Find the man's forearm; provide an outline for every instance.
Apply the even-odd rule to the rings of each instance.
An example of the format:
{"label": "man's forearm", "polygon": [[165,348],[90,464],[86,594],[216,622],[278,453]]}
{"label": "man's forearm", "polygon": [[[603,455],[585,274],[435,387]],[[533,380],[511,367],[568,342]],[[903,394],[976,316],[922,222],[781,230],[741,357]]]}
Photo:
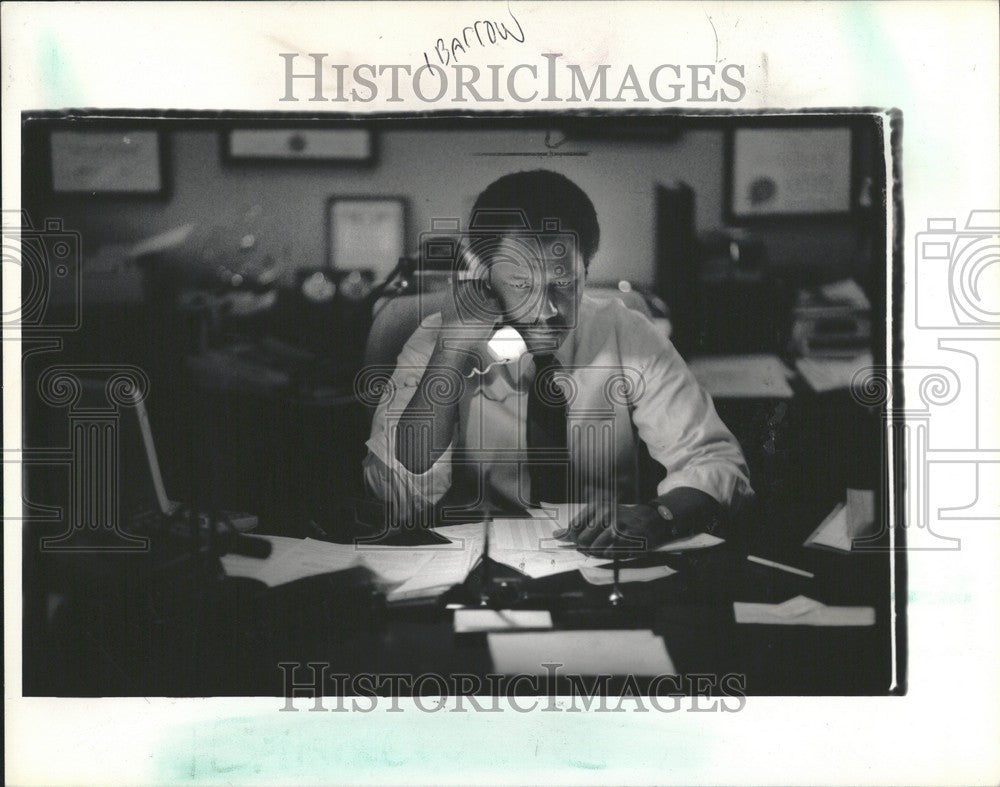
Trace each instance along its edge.
{"label": "man's forearm", "polygon": [[430,358],[415,392],[395,428],[395,458],[412,473],[421,474],[430,469],[446,450],[452,439],[458,418],[459,397],[435,397],[428,394],[432,386],[442,384],[441,374],[458,375],[460,379],[456,384],[464,382],[474,359],[468,352],[444,347],[440,340]]}

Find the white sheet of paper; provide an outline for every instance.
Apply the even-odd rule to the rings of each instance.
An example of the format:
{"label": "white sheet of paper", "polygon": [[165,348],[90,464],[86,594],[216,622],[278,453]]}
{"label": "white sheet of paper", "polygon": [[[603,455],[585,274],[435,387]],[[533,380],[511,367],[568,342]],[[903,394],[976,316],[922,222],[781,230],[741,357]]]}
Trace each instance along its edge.
{"label": "white sheet of paper", "polygon": [[227,575],[237,577],[244,577],[261,581],[269,587],[274,587],[308,577],[346,569],[358,564],[359,560],[350,546],[329,550],[314,545],[337,547],[342,545],[328,545],[324,542],[276,536],[260,536],[272,544],[272,554],[263,560],[237,555],[226,555],[219,559]]}
{"label": "white sheet of paper", "polygon": [[789,371],[777,356],[764,354],[757,355],[719,356],[695,358],[688,362],[689,368],[700,384],[713,396],[733,398],[791,398],[794,394],[788,383]]}
{"label": "white sheet of paper", "polygon": [[487,638],[494,669],[501,674],[523,674],[544,675],[549,674],[544,665],[558,662],[560,674],[579,675],[623,675],[650,676],[675,674],[675,670],[662,638],[656,637],[648,630],[585,630],[532,633],[490,633]]}
{"label": "white sheet of paper", "polygon": [[872,607],[850,606],[829,606],[804,596],[797,596],[780,604],[772,604],[733,602],[736,623],[778,625],[843,626],[869,626],[875,623],[875,611]]}
{"label": "white sheet of paper", "polygon": [[[360,545],[347,545],[347,549],[361,562],[388,584],[405,582],[424,570],[434,557],[435,551],[430,548],[414,548],[358,544]],[[460,551],[454,547],[449,551]]]}
{"label": "white sheet of paper", "polygon": [[449,545],[440,545],[422,552],[428,559],[404,582],[387,594],[387,601],[397,601],[402,599],[437,595],[451,587],[464,581],[481,553],[476,549],[474,544],[468,542],[464,549]]}
{"label": "white sheet of paper", "polygon": [[725,542],[723,538],[704,532],[669,542],[658,547],[655,551],[662,552],[678,552],[712,547]]}
{"label": "white sheet of paper", "polygon": [[606,562],[606,560],[589,556],[574,549],[563,549],[514,551],[510,550],[490,552],[490,557],[495,561],[511,567],[533,578],[538,578],[588,567],[594,567]]}
{"label": "white sheet of paper", "polygon": [[873,490],[853,489],[848,488],[846,494],[846,507],[847,531],[852,538],[873,534],[875,522],[875,496]]}
{"label": "white sheet of paper", "polygon": [[[619,570],[619,584],[630,582],[648,582],[675,574],[677,572],[668,566],[654,566],[643,568],[623,568]],[[614,573],[613,568],[603,568],[585,567],[580,569],[580,573],[587,582],[594,585],[609,585],[614,583]]]}
{"label": "white sheet of paper", "polygon": [[832,511],[820,525],[804,542],[804,546],[809,547],[823,546],[841,551],[848,552],[852,551],[852,540],[847,528],[847,517],[846,506],[842,503],[838,503]]}
{"label": "white sheet of paper", "polygon": [[528,629],[551,629],[553,624],[550,612],[545,610],[501,610],[479,609],[461,609],[454,612],[454,629],[456,633],[464,633],[490,631]]}
{"label": "white sheet of paper", "polygon": [[872,366],[873,360],[871,353],[862,353],[856,357],[848,359],[808,358],[800,358],[796,360],[796,369],[815,392],[819,393],[850,388],[856,374],[862,369]]}
{"label": "white sheet of paper", "polygon": [[[571,504],[562,504],[552,507],[557,518],[547,518],[545,512],[533,510],[527,518],[494,519],[490,531],[490,558],[502,564],[507,565],[533,578],[572,571],[585,566],[595,566],[605,561],[584,555],[569,542],[553,538],[553,533],[563,527]],[[480,522],[439,528],[437,532],[457,544],[471,544],[478,558],[483,549],[484,525]]]}
{"label": "white sheet of paper", "polygon": [[559,521],[532,516],[524,519],[497,519],[493,521],[490,533],[490,552],[511,551],[515,552],[560,549],[574,552],[571,542],[554,539],[553,534],[563,526]]}
{"label": "white sheet of paper", "polygon": [[[561,528],[565,528],[579,513],[586,506],[578,503],[563,503],[555,504],[543,503],[542,508],[530,510],[532,518],[543,523],[549,534]],[[679,539],[660,546],[655,550],[663,552],[675,552],[712,547],[724,543],[724,539],[708,533],[697,533],[697,534]],[[554,541],[558,544],[568,542]]]}

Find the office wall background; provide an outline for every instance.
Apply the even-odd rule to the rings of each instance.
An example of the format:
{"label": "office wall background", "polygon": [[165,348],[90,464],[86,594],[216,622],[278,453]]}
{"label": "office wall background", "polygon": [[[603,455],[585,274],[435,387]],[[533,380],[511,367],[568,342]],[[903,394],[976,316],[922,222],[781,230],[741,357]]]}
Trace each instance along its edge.
{"label": "office wall background", "polygon": [[[415,250],[419,233],[429,230],[432,217],[463,217],[463,226],[475,194],[491,180],[510,171],[543,167],[563,172],[587,191],[595,202],[602,229],[601,247],[590,271],[596,280],[629,279],[642,285],[653,282],[655,263],[655,184],[681,180],[693,187],[696,195],[696,219],[698,231],[723,228],[724,132],[720,129],[688,129],[673,140],[634,139],[568,140],[557,149],[559,153],[587,153],[582,156],[549,156],[543,130],[385,130],[378,132],[379,161],[372,167],[290,166],[277,163],[233,164],[222,161],[220,135],[214,130],[170,130],[170,195],[164,200],[106,200],[56,196],[44,207],[45,213],[62,217],[66,227],[82,232],[85,259],[103,244],[132,242],[189,221],[212,221],[237,216],[256,206],[291,253],[292,267],[324,265],[326,253],[326,200],[335,195],[402,195],[410,201],[409,246]],[[805,219],[753,229],[765,241],[771,263],[802,281],[852,275],[859,265],[860,246],[854,224]]]}

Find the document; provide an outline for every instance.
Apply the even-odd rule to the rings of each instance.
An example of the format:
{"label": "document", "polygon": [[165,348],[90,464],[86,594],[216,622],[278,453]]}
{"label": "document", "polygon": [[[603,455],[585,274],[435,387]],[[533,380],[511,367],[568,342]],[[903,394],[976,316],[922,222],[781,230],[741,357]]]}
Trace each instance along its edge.
{"label": "document", "polygon": [[[583,554],[570,542],[557,539],[552,535],[564,525],[570,504],[561,504],[555,519],[533,514],[527,518],[496,519],[492,521],[490,529],[489,557],[499,563],[509,566],[526,575],[535,578],[572,571],[585,566],[595,566],[604,561]],[[437,531],[456,544],[471,544],[477,558],[483,553],[484,523],[474,523],[443,528]]]}
{"label": "document", "polygon": [[459,609],[454,612],[454,629],[456,633],[467,633],[506,630],[551,629],[553,625],[551,613],[545,610],[502,610],[480,609]]}
{"label": "document", "polygon": [[495,671],[504,674],[521,674],[544,675],[550,674],[544,665],[558,663],[560,674],[579,675],[621,675],[650,676],[675,674],[675,670],[662,638],[647,630],[588,630],[584,631],[560,631],[533,633],[491,633],[486,636]]}
{"label": "document", "polygon": [[539,578],[555,574],[568,572],[589,567],[595,567],[608,561],[586,555],[575,549],[557,548],[546,550],[504,551],[490,552],[490,557],[498,562],[511,567],[532,578]]}
{"label": "document", "polygon": [[386,595],[386,600],[390,602],[418,598],[431,598],[464,581],[482,553],[477,543],[470,539],[465,542],[464,546],[452,545],[438,545],[420,550],[426,559],[409,578]]}
{"label": "document", "polygon": [[845,503],[838,503],[831,512],[818,527],[805,541],[803,545],[807,547],[824,547],[845,552],[850,552],[852,548],[852,539],[847,528],[847,515]]}
{"label": "document", "polygon": [[828,606],[816,600],[800,595],[780,604],[733,602],[736,623],[778,625],[843,626],[869,626],[875,623],[875,611],[873,607],[857,606]]}
{"label": "document", "polygon": [[[531,509],[530,513],[533,519],[546,523],[550,538],[552,532],[568,527],[583,510],[587,506],[579,503],[560,503],[556,504],[542,503],[542,507],[537,509]],[[657,547],[655,551],[666,552],[678,552],[695,549],[709,548],[724,543],[724,539],[708,533],[698,533],[691,536],[680,538]],[[568,542],[555,540],[555,544],[568,544]]]}
{"label": "document", "polygon": [[359,562],[351,547],[347,546],[342,549],[317,549],[316,544],[332,547],[340,547],[344,545],[328,545],[323,542],[276,536],[259,536],[272,544],[272,553],[265,560],[238,555],[224,555],[220,561],[227,576],[250,578],[262,582],[269,587],[274,587],[292,582],[306,577],[319,575],[353,567]]}
{"label": "document", "polygon": [[697,380],[713,397],[734,398],[791,398],[794,394],[787,380],[791,373],[777,356],[764,354],[757,355],[717,356],[694,358],[687,364]]}
{"label": "document", "polygon": [[358,544],[356,545],[329,545],[339,547],[345,547],[362,564],[366,566],[386,584],[395,584],[407,581],[424,570],[432,560],[435,554],[432,547],[416,548]]}
{"label": "document", "polygon": [[863,353],[854,358],[846,359],[837,359],[808,357],[796,359],[796,369],[813,390],[819,393],[851,388],[854,377],[861,370],[871,366],[873,362],[871,353]]}
{"label": "document", "polygon": [[[631,582],[646,582],[651,581],[672,575],[677,572],[668,566],[655,566],[643,568],[623,568],[619,570],[619,584]],[[584,579],[592,585],[609,585],[614,583],[614,568],[605,568],[583,567],[580,572]]]}

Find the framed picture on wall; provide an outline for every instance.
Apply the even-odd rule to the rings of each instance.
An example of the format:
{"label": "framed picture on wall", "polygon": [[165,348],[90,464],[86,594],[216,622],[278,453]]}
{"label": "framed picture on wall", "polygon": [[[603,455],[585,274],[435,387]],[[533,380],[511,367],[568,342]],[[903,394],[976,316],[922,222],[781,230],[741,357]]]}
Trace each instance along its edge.
{"label": "framed picture on wall", "polygon": [[854,178],[852,129],[848,126],[803,125],[783,127],[751,125],[734,127],[727,132],[725,207],[726,219],[733,223],[763,219],[846,216],[851,214]]}
{"label": "framed picture on wall", "polygon": [[230,163],[278,162],[283,163],[367,165],[375,162],[375,139],[371,128],[359,126],[336,128],[313,128],[291,127],[231,129],[224,131],[222,135],[223,160]]}
{"label": "framed picture on wall", "polygon": [[406,198],[395,196],[360,196],[356,197],[333,197],[328,200],[326,215],[327,241],[327,264],[332,268],[368,269],[374,273],[376,280],[381,280],[390,274],[406,251],[406,235],[407,203]]}
{"label": "framed picture on wall", "polygon": [[166,193],[167,176],[165,141],[159,131],[148,129],[57,129],[52,130],[49,136],[51,186],[53,194],[108,196],[160,196]]}

